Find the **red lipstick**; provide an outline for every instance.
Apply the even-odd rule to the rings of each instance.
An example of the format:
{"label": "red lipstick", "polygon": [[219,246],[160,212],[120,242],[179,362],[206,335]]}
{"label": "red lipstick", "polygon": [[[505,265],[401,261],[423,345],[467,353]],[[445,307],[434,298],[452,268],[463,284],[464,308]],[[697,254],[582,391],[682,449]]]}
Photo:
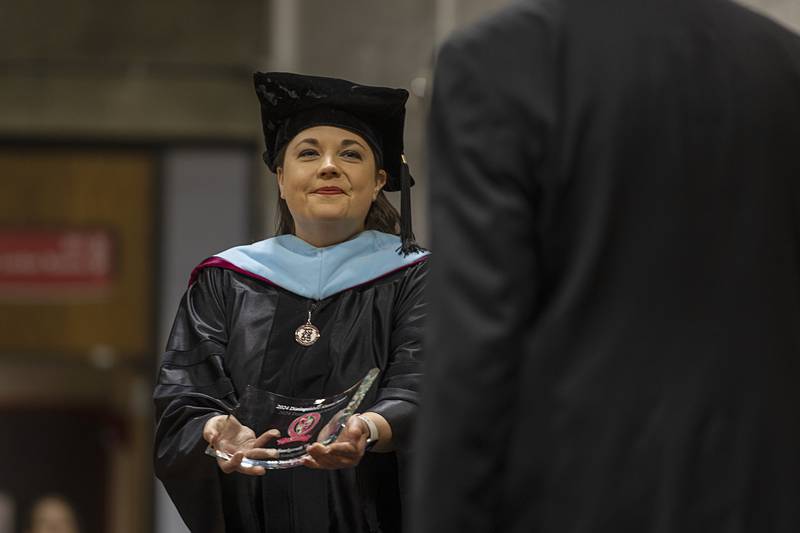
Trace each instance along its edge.
{"label": "red lipstick", "polygon": [[329,195],[342,194],[345,192],[338,187],[332,186],[322,187],[317,189],[313,191],[313,193],[320,194]]}

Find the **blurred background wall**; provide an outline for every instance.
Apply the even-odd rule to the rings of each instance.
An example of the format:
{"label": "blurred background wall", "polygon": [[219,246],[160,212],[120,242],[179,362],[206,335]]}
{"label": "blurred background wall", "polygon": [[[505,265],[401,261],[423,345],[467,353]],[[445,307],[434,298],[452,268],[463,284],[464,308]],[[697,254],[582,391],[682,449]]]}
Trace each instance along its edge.
{"label": "blurred background wall", "polygon": [[[0,0],[0,421],[4,437],[0,447],[0,533],[25,531],[33,504],[45,495],[57,495],[75,513],[80,532],[174,532],[185,531],[150,468],[152,421],[150,393],[157,361],[191,268],[203,258],[224,248],[270,236],[274,217],[275,181],[259,160],[263,145],[251,77],[253,70],[287,70],[409,89],[406,150],[418,184],[414,191],[414,226],[422,244],[430,241],[426,218],[426,176],[423,130],[436,46],[452,31],[503,5],[505,0],[244,0],[230,3],[206,0],[70,0]],[[800,29],[800,3],[796,0],[746,0],[792,28]]]}

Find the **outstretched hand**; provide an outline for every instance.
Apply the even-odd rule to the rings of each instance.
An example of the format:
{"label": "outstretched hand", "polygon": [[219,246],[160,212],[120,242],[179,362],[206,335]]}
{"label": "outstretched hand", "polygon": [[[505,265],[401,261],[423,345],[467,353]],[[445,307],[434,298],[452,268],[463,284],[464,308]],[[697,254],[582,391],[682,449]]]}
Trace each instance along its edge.
{"label": "outstretched hand", "polygon": [[249,475],[263,475],[266,470],[262,467],[247,467],[241,465],[243,458],[256,459],[272,459],[277,458],[277,450],[264,448],[269,441],[280,436],[280,431],[273,429],[265,432],[257,437],[253,430],[243,425],[234,416],[220,415],[208,420],[204,426],[203,437],[214,449],[231,454],[231,459],[227,460],[218,458],[217,461],[220,469],[226,473],[237,472]]}
{"label": "outstretched hand", "polygon": [[331,470],[354,467],[358,465],[365,452],[367,440],[369,436],[369,429],[364,421],[354,415],[349,418],[345,427],[334,443],[326,446],[320,443],[314,443],[306,449],[307,455],[303,460],[303,465],[310,468]]}

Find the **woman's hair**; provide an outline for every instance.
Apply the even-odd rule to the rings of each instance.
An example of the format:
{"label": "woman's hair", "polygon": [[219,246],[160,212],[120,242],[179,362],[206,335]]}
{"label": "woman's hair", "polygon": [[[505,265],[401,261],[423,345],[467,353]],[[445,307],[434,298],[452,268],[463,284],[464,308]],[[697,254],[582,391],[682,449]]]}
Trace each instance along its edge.
{"label": "woman's hair", "polygon": [[[370,207],[365,219],[365,230],[374,230],[399,236],[400,226],[400,216],[398,210],[390,203],[382,189]],[[276,235],[294,234],[295,226],[293,218],[285,200],[279,196],[276,216],[277,230]],[[286,150],[285,145],[277,155],[276,159],[279,167],[283,167]]]}

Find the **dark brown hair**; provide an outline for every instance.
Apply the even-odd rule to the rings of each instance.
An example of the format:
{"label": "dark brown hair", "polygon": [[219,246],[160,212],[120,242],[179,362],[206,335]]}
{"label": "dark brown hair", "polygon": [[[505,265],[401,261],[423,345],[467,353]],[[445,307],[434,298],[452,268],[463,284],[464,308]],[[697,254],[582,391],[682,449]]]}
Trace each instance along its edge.
{"label": "dark brown hair", "polygon": [[[398,211],[390,202],[383,191],[381,190],[370,207],[365,219],[365,230],[374,230],[399,236],[400,228],[400,216]],[[279,196],[276,215],[277,235],[295,234],[295,226],[293,218],[285,200]],[[278,167],[283,167],[286,149],[285,145],[277,155]]]}

